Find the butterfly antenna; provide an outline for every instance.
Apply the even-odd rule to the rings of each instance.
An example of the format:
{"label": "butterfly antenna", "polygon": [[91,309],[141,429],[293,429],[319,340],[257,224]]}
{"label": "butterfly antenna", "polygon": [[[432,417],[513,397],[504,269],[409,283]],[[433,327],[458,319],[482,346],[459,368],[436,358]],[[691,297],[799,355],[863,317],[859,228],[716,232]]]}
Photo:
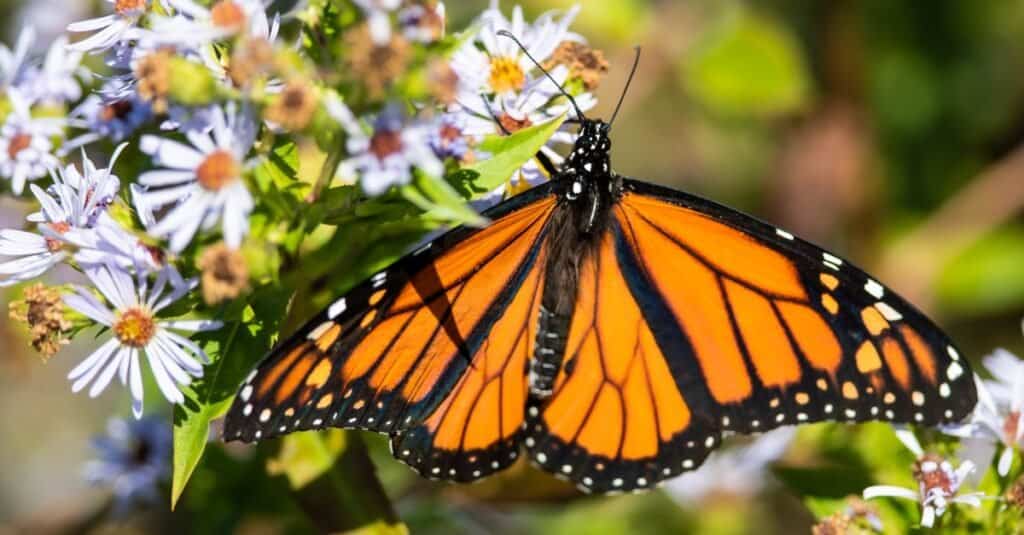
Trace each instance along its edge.
{"label": "butterfly antenna", "polygon": [[619,112],[633,80],[638,68],[641,53],[641,49],[638,45],[635,49],[635,58],[629,75],[627,81],[621,94],[615,109],[609,122],[609,129],[614,122]]}
{"label": "butterfly antenna", "polygon": [[550,73],[530,54],[525,46],[510,32],[504,29],[497,32],[498,35],[512,39],[532,63],[543,72],[546,77],[555,84],[561,94],[565,96],[570,102],[579,119],[586,119],[572,95],[569,94],[560,83],[556,81]]}

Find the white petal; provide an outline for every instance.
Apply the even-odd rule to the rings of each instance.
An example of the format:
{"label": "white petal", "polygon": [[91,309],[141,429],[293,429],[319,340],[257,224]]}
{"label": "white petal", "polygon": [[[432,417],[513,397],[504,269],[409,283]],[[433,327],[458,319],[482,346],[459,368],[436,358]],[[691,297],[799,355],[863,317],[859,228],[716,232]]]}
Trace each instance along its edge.
{"label": "white petal", "polygon": [[209,364],[210,360],[204,351],[194,342],[172,331],[162,331],[167,337],[178,345],[188,349],[194,355],[204,364]]}
{"label": "white petal", "polygon": [[73,392],[77,392],[88,383],[105,364],[110,356],[119,345],[118,341],[114,338],[111,338],[75,367],[68,375],[68,379],[76,382],[72,388]]}
{"label": "white petal", "polygon": [[205,159],[205,155],[193,148],[178,142],[153,136],[143,136],[139,144],[142,151],[152,155],[158,164],[174,169],[182,169],[195,170]]}
{"label": "white petal", "polygon": [[159,326],[169,329],[183,330],[195,332],[198,331],[206,331],[220,329],[223,325],[222,321],[215,320],[174,320],[161,322]]}
{"label": "white petal", "polygon": [[935,508],[928,506],[923,507],[921,523],[922,527],[931,528],[934,524],[936,513]]}
{"label": "white petal", "polygon": [[917,492],[911,489],[896,486],[884,485],[876,485],[864,489],[863,494],[864,499],[871,499],[881,497],[890,497],[903,498],[917,501],[919,496]]}
{"label": "white petal", "polygon": [[147,186],[156,187],[173,185],[192,181],[196,179],[196,173],[192,170],[182,170],[160,169],[141,174],[138,179],[139,183]]}
{"label": "white petal", "polygon": [[900,426],[893,429],[898,438],[916,457],[920,457],[924,455],[923,449],[915,435],[909,428]]}
{"label": "white petal", "polygon": [[128,358],[129,354],[128,348],[118,345],[114,357],[106,366],[92,386],[89,392],[89,397],[97,397],[107,386],[111,381],[117,371],[124,366],[123,362]]}
{"label": "white petal", "polygon": [[143,410],[143,399],[144,393],[140,362],[139,361],[139,350],[133,347],[130,351],[130,376],[129,387],[133,400],[132,406],[134,415],[137,419],[141,417]]}
{"label": "white petal", "polygon": [[146,356],[155,379],[162,393],[166,399],[172,403],[180,403],[184,401],[184,395],[178,390],[177,386],[165,366],[168,359],[162,357],[159,350],[151,343],[146,350]]}
{"label": "white petal", "polygon": [[85,32],[97,30],[110,25],[117,17],[117,15],[108,15],[106,16],[100,17],[72,23],[67,25],[66,29],[71,32]]}
{"label": "white petal", "polygon": [[101,324],[109,327],[113,325],[115,318],[114,314],[109,310],[92,295],[83,289],[77,288],[78,293],[65,295],[63,299],[65,304],[80,313]]}

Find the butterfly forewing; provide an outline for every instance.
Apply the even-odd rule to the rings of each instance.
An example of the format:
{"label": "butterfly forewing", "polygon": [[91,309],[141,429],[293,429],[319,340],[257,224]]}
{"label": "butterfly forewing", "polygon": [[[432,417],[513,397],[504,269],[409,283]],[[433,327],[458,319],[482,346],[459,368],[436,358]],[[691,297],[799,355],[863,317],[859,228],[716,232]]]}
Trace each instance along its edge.
{"label": "butterfly forewing", "polygon": [[[519,344],[509,348],[488,338],[494,330],[506,335],[536,316],[535,291],[543,242],[554,201],[542,188],[497,207],[488,214],[494,222],[484,230],[459,229],[441,238],[356,287],[271,352],[244,383],[226,419],[225,438],[251,441],[298,430],[337,426],[395,434],[396,455],[411,464],[433,467],[434,439],[452,455],[512,441],[521,428],[524,405],[525,377],[526,346]],[[465,405],[483,412],[500,409],[504,421],[493,434],[477,424],[462,442],[454,440],[458,418],[465,428],[469,423]],[[426,441],[416,433],[404,441],[401,433],[426,426],[432,434]],[[497,380],[502,395],[494,402],[490,387],[473,387],[474,380],[489,385]],[[445,418],[431,417],[440,411]]]}

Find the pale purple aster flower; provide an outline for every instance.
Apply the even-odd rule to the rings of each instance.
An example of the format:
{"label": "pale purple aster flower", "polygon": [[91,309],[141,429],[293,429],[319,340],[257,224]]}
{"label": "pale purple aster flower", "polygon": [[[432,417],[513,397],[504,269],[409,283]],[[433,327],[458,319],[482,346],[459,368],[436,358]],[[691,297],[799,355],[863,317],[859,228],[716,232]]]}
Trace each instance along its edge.
{"label": "pale purple aster flower", "polygon": [[4,91],[23,82],[28,71],[27,55],[35,40],[35,29],[31,25],[23,28],[13,50],[0,43],[0,91]]}
{"label": "pale purple aster flower", "polygon": [[33,118],[31,114],[30,103],[19,91],[12,89],[6,93],[12,108],[0,129],[0,177],[11,180],[11,189],[17,196],[23,192],[26,182],[45,177],[49,170],[59,164],[57,157],[53,154],[54,148],[51,137],[62,135],[63,120],[51,118]]}
{"label": "pale purple aster flower", "polygon": [[82,52],[104,51],[126,41],[136,39],[145,36],[146,32],[138,27],[138,22],[150,9],[149,0],[105,0],[114,6],[113,14],[69,24],[67,30],[74,33],[95,32],[91,36],[67,46],[72,50]]}
{"label": "pale purple aster flower", "polygon": [[61,148],[61,153],[66,154],[72,150],[100,140],[108,140],[116,143],[124,140],[153,118],[152,106],[132,91],[126,94],[110,93],[109,95],[101,91],[90,95],[69,114],[69,125],[86,131],[68,140]]}
{"label": "pale purple aster flower", "polygon": [[454,113],[447,113],[437,119],[431,129],[429,141],[431,146],[438,158],[443,159],[451,158],[460,161],[468,154],[470,148],[465,130],[466,119],[462,114]]}
{"label": "pale purple aster flower", "polygon": [[381,46],[387,44],[391,38],[391,23],[390,14],[401,6],[403,0],[352,0],[356,5],[361,8],[365,16],[370,32],[371,38],[376,45]]}
{"label": "pale purple aster flower", "polygon": [[1008,475],[1012,465],[1015,453],[1024,447],[1024,361],[1004,349],[998,349],[983,359],[983,365],[993,376],[994,380],[982,380],[976,377],[978,396],[978,403],[969,421],[964,424],[946,427],[944,431],[949,434],[963,438],[969,441],[977,441],[1001,447],[1002,451],[997,462],[997,473],[1003,477]]}
{"label": "pale purple aster flower", "polygon": [[949,461],[935,454],[926,454],[913,433],[907,429],[898,429],[896,433],[900,440],[917,458],[914,465],[913,474],[919,486],[915,489],[889,485],[877,485],[866,488],[863,492],[864,499],[872,499],[882,497],[890,497],[907,499],[918,502],[922,508],[921,526],[930,528],[941,515],[953,504],[959,504],[979,507],[985,495],[980,492],[960,493],[961,487],[968,476],[974,469],[974,464],[970,461],[965,461],[955,468]]}
{"label": "pale purple aster flower", "polygon": [[[0,287],[38,277],[54,266],[66,260],[72,251],[96,247],[98,242],[96,231],[98,227],[117,225],[106,214],[106,209],[113,200],[119,188],[119,179],[110,173],[110,168],[99,169],[83,154],[84,171],[80,173],[73,165],[53,172],[54,184],[45,191],[34,184],[30,187],[41,206],[41,211],[28,215],[27,220],[36,224],[36,232],[8,229],[0,230],[0,256],[11,258],[0,264]],[[122,144],[112,157],[111,166],[123,148]]]}
{"label": "pale purple aster flower", "polygon": [[705,461],[699,470],[685,473],[665,483],[665,491],[677,500],[690,505],[695,505],[711,495],[721,493],[741,497],[749,497],[761,491],[771,479],[769,466],[786,452],[796,434],[796,427],[783,427],[761,435],[748,444],[714,452]]}
{"label": "pale purple aster flower", "polygon": [[238,248],[248,231],[248,217],[254,206],[254,201],[243,180],[247,156],[255,141],[258,125],[248,109],[237,110],[230,104],[227,111],[217,108],[213,114],[210,132],[189,131],[186,135],[191,145],[155,136],[144,136],[141,141],[142,151],[153,156],[154,162],[163,168],[143,173],[137,181],[148,189],[135,196],[151,211],[155,208],[168,205],[174,206],[147,230],[154,236],[169,239],[171,251],[179,252],[187,246],[200,229],[210,230],[220,221],[225,242],[229,247]]}
{"label": "pale purple aster flower", "polygon": [[89,396],[96,397],[108,386],[115,374],[131,393],[133,414],[140,419],[143,408],[143,385],[140,355],[145,356],[151,371],[162,394],[171,403],[180,404],[186,400],[179,386],[189,385],[193,379],[203,377],[203,364],[209,363],[209,358],[198,345],[175,331],[196,332],[213,330],[222,327],[221,322],[213,320],[172,320],[157,318],[158,313],[184,296],[196,286],[194,278],[181,285],[169,284],[172,275],[162,270],[150,289],[145,276],[138,277],[138,284],[126,270],[113,264],[88,267],[84,272],[110,305],[103,303],[87,288],[76,286],[76,292],[65,296],[64,300],[68,306],[109,330],[109,338],[96,350],[69,373],[68,378],[73,381],[72,390],[77,393],[90,384]]}
{"label": "pale purple aster flower", "polygon": [[162,418],[146,417],[138,420],[115,418],[108,422],[105,434],[94,438],[92,444],[97,456],[83,466],[83,476],[91,485],[107,487],[111,490],[114,498],[113,515],[118,516],[126,514],[133,506],[158,503],[161,484],[170,476],[171,468],[173,438],[169,423]]}
{"label": "pale purple aster flower", "polygon": [[32,94],[36,101],[47,104],[60,104],[77,101],[82,97],[82,90],[79,79],[87,79],[90,75],[89,71],[81,65],[83,53],[67,49],[68,41],[67,36],[60,36],[51,45],[41,66],[31,68],[26,75],[26,80],[22,87],[23,91]]}
{"label": "pale purple aster flower", "polygon": [[344,105],[336,99],[327,98],[326,109],[348,131],[347,148],[350,157],[341,163],[339,169],[345,174],[356,174],[366,195],[375,196],[384,193],[392,186],[408,184],[412,179],[414,167],[432,176],[441,176],[445,170],[443,164],[430,145],[431,128],[429,124],[408,120],[397,105],[390,105],[380,112],[373,121],[373,131],[367,134]]}

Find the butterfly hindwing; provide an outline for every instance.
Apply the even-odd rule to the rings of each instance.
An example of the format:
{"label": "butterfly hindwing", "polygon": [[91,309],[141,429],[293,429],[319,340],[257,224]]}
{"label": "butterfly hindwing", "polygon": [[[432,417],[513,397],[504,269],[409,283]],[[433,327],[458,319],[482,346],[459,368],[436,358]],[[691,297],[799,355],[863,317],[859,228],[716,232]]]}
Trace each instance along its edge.
{"label": "butterfly hindwing", "polygon": [[[242,386],[225,422],[225,438],[251,441],[300,430],[332,426],[390,433],[395,456],[427,475],[468,481],[509,465],[518,446],[525,404],[525,367],[535,330],[547,223],[556,202],[543,186],[485,212],[494,222],[483,230],[458,228],[349,291],[269,354]],[[492,426],[490,415],[500,417]]]}
{"label": "butterfly hindwing", "polygon": [[570,326],[563,365],[550,398],[530,401],[525,443],[534,463],[558,476],[572,480],[585,491],[616,492],[648,487],[659,481],[700,465],[721,440],[721,432],[710,415],[709,394],[676,328],[667,321],[667,307],[638,274],[636,265],[629,260],[618,231],[607,232],[594,253],[580,268],[578,299]]}

